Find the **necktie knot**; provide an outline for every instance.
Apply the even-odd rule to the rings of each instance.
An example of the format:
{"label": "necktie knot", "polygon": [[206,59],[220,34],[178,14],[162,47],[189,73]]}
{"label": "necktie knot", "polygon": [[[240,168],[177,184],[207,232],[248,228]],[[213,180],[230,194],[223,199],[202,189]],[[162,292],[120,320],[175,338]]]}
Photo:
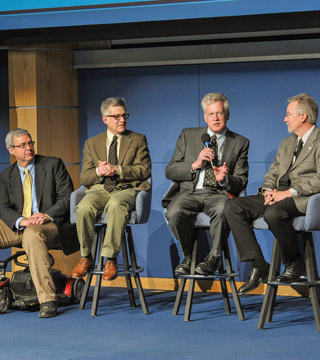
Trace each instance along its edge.
{"label": "necktie knot", "polygon": [[294,153],[295,158],[297,159],[301,151],[302,151],[303,145],[304,144],[302,139],[301,137],[298,143],[297,147]]}

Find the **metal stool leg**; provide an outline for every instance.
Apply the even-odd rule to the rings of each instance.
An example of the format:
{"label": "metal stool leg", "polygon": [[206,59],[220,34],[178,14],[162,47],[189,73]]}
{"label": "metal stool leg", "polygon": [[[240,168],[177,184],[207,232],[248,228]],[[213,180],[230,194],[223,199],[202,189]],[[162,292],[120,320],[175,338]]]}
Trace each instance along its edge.
{"label": "metal stool leg", "polygon": [[[191,312],[193,299],[195,283],[195,279],[191,278],[189,281],[189,285],[188,290],[186,304],[185,312],[184,321],[190,321]],[[197,230],[196,233],[195,239],[192,252],[191,266],[190,275],[194,275],[195,266],[197,257],[198,242],[199,236],[199,230]]]}
{"label": "metal stool leg", "polygon": [[[232,275],[229,279],[230,289],[231,287],[231,292],[235,305],[239,320],[245,320],[245,316],[244,315],[242,306],[238,295],[236,286],[235,281],[233,276]],[[226,270],[227,274],[232,274],[233,272],[232,268],[231,259],[228,243],[227,239],[224,245],[223,253],[224,253],[225,262]]]}
{"label": "metal stool leg", "polygon": [[[79,309],[84,309],[89,291],[91,284],[93,276],[93,270],[88,273],[87,272],[87,277],[79,305]],[[95,264],[97,253],[98,245],[100,237],[100,228],[98,231],[96,228],[96,230],[92,246],[92,250],[91,252],[93,259],[94,264]]]}
{"label": "metal stool leg", "polygon": [[[274,285],[267,284],[267,288],[264,297],[263,304],[261,310],[257,328],[260,330],[264,329],[265,321],[270,322],[272,321],[273,313],[276,297],[277,290],[278,286]],[[272,281],[275,277],[280,268],[280,255],[278,242],[275,238],[274,240],[270,268],[268,277],[268,281]]]}
{"label": "metal stool leg", "polygon": [[99,250],[98,261],[96,277],[96,282],[95,286],[93,299],[91,312],[91,316],[95,316],[97,315],[98,303],[100,293],[102,277],[103,265],[104,265],[103,260],[103,258],[101,254],[103,246],[103,241],[106,230],[106,226],[104,226],[99,229],[99,240],[100,238],[99,246]]}
{"label": "metal stool leg", "polygon": [[[305,244],[305,260],[306,266],[307,278],[309,282],[313,282],[317,280],[318,276],[318,272],[316,264],[313,237],[311,232],[304,232],[303,237]],[[315,285],[312,285],[307,288],[309,288],[310,296],[315,320],[317,331],[320,331],[320,321],[319,302],[317,296],[317,290]]]}
{"label": "metal stool leg", "polygon": [[125,229],[125,231],[122,238],[121,245],[122,249],[123,263],[125,274],[127,288],[130,304],[131,307],[136,307],[135,298],[131,279],[131,275],[129,272],[129,261],[128,256],[127,239],[128,237]]}
{"label": "metal stool leg", "polygon": [[[134,245],[131,228],[130,226],[127,226],[126,231],[126,236],[131,262],[131,267],[134,272],[137,271],[138,269],[135,250]],[[137,272],[135,273],[134,273],[134,277],[138,293],[140,303],[144,314],[149,314],[149,312],[145,297],[143,288],[141,282],[140,276],[138,272]]]}
{"label": "metal stool leg", "polygon": [[178,314],[180,307],[183,294],[186,282],[186,278],[181,278],[175,301],[173,309],[173,314],[174,316],[178,315]]}

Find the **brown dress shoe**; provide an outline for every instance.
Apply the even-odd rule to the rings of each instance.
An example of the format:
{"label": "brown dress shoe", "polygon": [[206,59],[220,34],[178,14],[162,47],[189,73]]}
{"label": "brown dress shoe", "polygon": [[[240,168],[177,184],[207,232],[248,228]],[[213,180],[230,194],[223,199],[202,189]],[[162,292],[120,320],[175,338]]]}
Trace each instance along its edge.
{"label": "brown dress shoe", "polygon": [[114,260],[107,259],[104,270],[103,276],[103,280],[113,280],[117,278],[117,262]]}
{"label": "brown dress shoe", "polygon": [[93,260],[91,255],[87,257],[82,257],[79,262],[75,267],[73,270],[72,274],[72,278],[77,278],[85,276],[88,271],[92,270],[93,266]]}

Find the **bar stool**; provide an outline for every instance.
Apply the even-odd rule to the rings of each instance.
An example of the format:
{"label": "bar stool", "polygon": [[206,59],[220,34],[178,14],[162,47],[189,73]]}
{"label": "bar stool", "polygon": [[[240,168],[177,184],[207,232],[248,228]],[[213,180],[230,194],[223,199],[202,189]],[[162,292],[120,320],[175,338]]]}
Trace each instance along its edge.
{"label": "bar stool", "polygon": [[[258,323],[258,329],[260,330],[264,329],[265,322],[272,322],[272,319],[276,301],[278,286],[292,286],[307,287],[309,291],[316,327],[319,332],[320,330],[320,314],[319,301],[317,295],[317,286],[320,286],[320,282],[314,246],[312,231],[320,231],[320,221],[319,217],[320,211],[320,193],[310,197],[307,207],[306,215],[295,218],[293,224],[294,227],[297,232],[301,233],[304,247],[304,258],[306,266],[306,271],[307,275],[298,281],[290,283],[283,283],[274,281],[277,273],[279,273],[281,264],[278,242],[276,238],[274,240],[269,272],[268,279],[266,282],[267,286],[262,306]],[[268,226],[262,217],[254,221],[254,229],[268,229]]]}
{"label": "bar stool", "polygon": [[194,226],[195,232],[195,239],[192,254],[190,275],[181,275],[181,278],[174,305],[173,311],[173,315],[178,315],[179,310],[187,278],[189,280],[189,284],[184,317],[184,321],[190,321],[192,305],[194,293],[195,281],[200,280],[211,280],[218,279],[220,280],[221,288],[225,311],[228,314],[232,313],[227,289],[226,281],[229,281],[232,295],[238,316],[240,320],[245,320],[241,303],[237,291],[235,281],[235,277],[240,275],[232,270],[231,257],[227,240],[223,246],[222,252],[225,265],[225,270],[222,264],[217,273],[205,276],[195,274],[194,270],[196,265],[197,253],[200,240],[201,231],[209,230],[210,226],[210,217],[204,213],[198,213]]}
{"label": "bar stool", "polygon": [[[151,204],[152,189],[146,191],[140,191],[137,195],[135,209],[130,214],[130,218],[128,224],[125,229],[121,243],[121,248],[123,264],[118,264],[118,276],[125,276],[128,294],[131,307],[136,307],[136,303],[132,283],[132,277],[134,278],[142,310],[144,314],[148,314],[149,312],[140,278],[140,273],[145,270],[137,264],[136,256],[131,227],[137,224],[142,224],[147,222],[150,214]],[[95,227],[95,234],[92,246],[92,254],[95,265],[97,259],[98,261],[93,270],[87,273],[87,277],[80,303],[79,308],[84,309],[92,280],[94,275],[96,279],[91,312],[91,316],[97,316],[98,303],[104,266],[104,259],[101,255],[107,224],[105,213],[103,213],[97,220]],[[76,218],[75,207],[85,195],[85,187],[82,186],[72,193],[70,199],[71,223],[76,223]],[[148,181],[151,186],[152,184],[151,176]]]}

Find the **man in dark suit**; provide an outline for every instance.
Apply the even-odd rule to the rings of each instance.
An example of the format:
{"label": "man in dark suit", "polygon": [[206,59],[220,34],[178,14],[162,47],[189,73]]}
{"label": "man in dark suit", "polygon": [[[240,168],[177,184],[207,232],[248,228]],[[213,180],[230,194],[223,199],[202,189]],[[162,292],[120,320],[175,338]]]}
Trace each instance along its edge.
{"label": "man in dark suit", "polygon": [[[16,162],[5,170],[0,173],[0,248],[7,248],[22,245],[27,255],[31,275],[37,294],[40,305],[39,317],[44,318],[56,316],[57,310],[55,287],[51,274],[48,250],[53,247],[61,246],[66,253],[72,253],[78,248],[72,248],[72,244],[64,243],[64,239],[70,241],[68,226],[68,220],[70,215],[69,206],[70,195],[73,190],[73,185],[70,177],[61,159],[52,157],[35,155],[34,142],[26,129],[16,129],[10,131],[6,137],[6,145],[11,155],[15,156]],[[64,228],[68,233],[68,239],[64,235]]]}
{"label": "man in dark suit", "polygon": [[[169,228],[180,243],[184,259],[175,269],[177,275],[190,274],[191,256],[194,239],[194,232],[192,226],[192,220],[198,212],[204,212],[211,217],[210,232],[213,242],[211,251],[201,263],[195,269],[196,273],[204,275],[213,274],[220,265],[222,244],[227,238],[230,231],[224,215],[224,207],[229,198],[235,196],[245,189],[248,181],[248,154],[249,142],[246,138],[227,129],[226,125],[229,118],[229,102],[225,95],[218,93],[210,93],[204,96],[201,103],[204,113],[204,117],[207,127],[183,129],[178,139],[174,154],[166,169],[166,177],[175,182],[163,200],[162,205],[167,208],[166,217],[168,221]],[[211,143],[204,147],[203,133],[211,139]]]}
{"label": "man in dark suit", "polygon": [[101,255],[107,258],[103,275],[103,280],[114,280],[117,276],[117,259],[120,249],[122,236],[129,219],[130,212],[134,207],[137,193],[141,190],[147,190],[151,187],[147,180],[151,174],[151,161],[147,141],[145,136],[126,129],[129,115],[126,111],[125,99],[112,97],[102,102],[101,108],[102,120],[107,126],[107,130],[86,141],[83,152],[82,169],[80,179],[82,184],[87,187],[86,195],[76,207],[78,236],[80,243],[82,257],[74,269],[72,275],[75,278],[84,276],[93,265],[93,261],[91,251],[94,234],[94,227],[97,216],[105,211],[108,224]]}
{"label": "man in dark suit", "polygon": [[285,266],[285,271],[275,279],[280,282],[290,282],[298,280],[300,276],[305,274],[305,265],[298,247],[298,238],[292,224],[293,217],[305,215],[308,201],[311,195],[320,192],[320,131],[316,124],[318,116],[318,107],[316,101],[309,94],[299,94],[288,99],[289,103],[284,121],[291,135],[282,141],[275,158],[264,178],[264,182],[256,195],[235,199],[226,205],[225,213],[233,234],[239,255],[241,261],[252,261],[253,267],[247,282],[239,290],[239,294],[244,294],[258,287],[262,280],[267,277],[269,270],[269,265],[265,260],[257,241],[251,223],[256,219],[263,216],[273,234],[278,240],[282,262]]}

